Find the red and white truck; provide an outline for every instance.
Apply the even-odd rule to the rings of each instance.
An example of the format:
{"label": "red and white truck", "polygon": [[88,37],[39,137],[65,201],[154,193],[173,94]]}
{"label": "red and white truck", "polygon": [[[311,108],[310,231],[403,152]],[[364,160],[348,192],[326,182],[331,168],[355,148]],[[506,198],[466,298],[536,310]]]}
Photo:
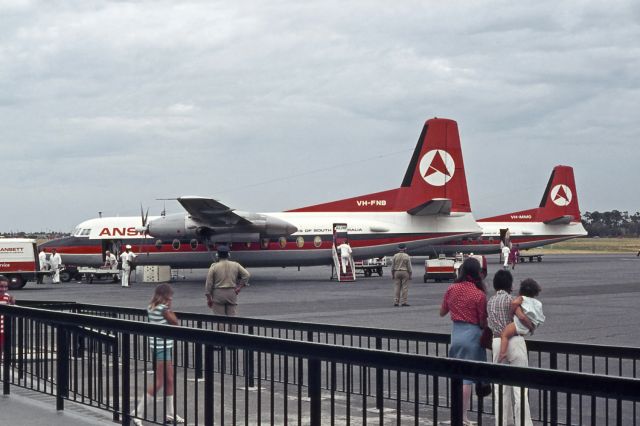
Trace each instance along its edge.
{"label": "red and white truck", "polygon": [[24,287],[28,281],[37,279],[38,275],[50,275],[49,271],[40,271],[36,240],[23,238],[0,238],[0,273],[9,279],[9,289],[18,289]]}

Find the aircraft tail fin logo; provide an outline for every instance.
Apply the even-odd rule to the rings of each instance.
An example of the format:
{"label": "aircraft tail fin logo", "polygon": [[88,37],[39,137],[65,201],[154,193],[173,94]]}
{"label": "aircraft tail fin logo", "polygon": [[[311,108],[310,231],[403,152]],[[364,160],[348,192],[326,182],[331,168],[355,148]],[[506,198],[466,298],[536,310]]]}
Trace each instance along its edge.
{"label": "aircraft tail fin logo", "polygon": [[427,152],[422,158],[419,166],[422,177],[429,185],[436,186],[440,186],[444,185],[452,179],[455,173],[455,162],[450,154],[444,150],[438,149]]}
{"label": "aircraft tail fin logo", "polygon": [[553,187],[551,191],[551,199],[554,204],[558,206],[562,207],[566,206],[570,204],[572,200],[572,192],[568,186],[563,184],[561,184]]}

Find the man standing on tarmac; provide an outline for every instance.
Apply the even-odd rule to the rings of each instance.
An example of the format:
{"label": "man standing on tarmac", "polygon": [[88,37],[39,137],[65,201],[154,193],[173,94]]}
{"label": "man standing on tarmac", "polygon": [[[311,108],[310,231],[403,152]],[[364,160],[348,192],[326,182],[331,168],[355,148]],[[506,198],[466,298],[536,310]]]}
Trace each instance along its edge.
{"label": "man standing on tarmac", "polygon": [[[39,251],[39,270],[42,271],[47,271],[49,266],[46,255],[46,253],[42,247]],[[42,284],[44,275],[42,274],[38,274],[37,277],[37,284]]]}
{"label": "man standing on tarmac", "polygon": [[395,291],[394,296],[394,306],[410,306],[408,303],[408,295],[409,281],[412,276],[412,269],[410,256],[405,251],[407,247],[403,244],[398,245],[399,252],[394,255],[392,259],[392,279],[393,277]]}
{"label": "man standing on tarmac", "polygon": [[[205,291],[208,307],[212,309],[215,315],[228,316],[237,316],[237,296],[243,287],[247,285],[251,274],[243,267],[239,263],[229,260],[229,247],[222,245],[217,247],[218,262],[212,264],[208,272],[206,280]],[[218,329],[225,329],[219,325]]]}
{"label": "man standing on tarmac", "polygon": [[50,269],[54,272],[52,280],[52,284],[60,284],[60,270],[62,262],[61,257],[57,252],[56,248],[53,248],[49,259]]}
{"label": "man standing on tarmac", "polygon": [[131,245],[125,245],[125,251],[120,255],[120,259],[122,267],[122,271],[121,284],[122,287],[129,287],[129,280],[132,267],[135,260],[136,256],[131,250]]}

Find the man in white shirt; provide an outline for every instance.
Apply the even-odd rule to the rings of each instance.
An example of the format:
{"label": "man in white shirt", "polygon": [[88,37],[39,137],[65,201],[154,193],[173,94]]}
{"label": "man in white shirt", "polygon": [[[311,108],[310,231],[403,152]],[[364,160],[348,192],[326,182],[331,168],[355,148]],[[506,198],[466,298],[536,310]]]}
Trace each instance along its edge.
{"label": "man in white shirt", "polygon": [[346,274],[346,268],[349,263],[350,265],[352,250],[350,246],[347,242],[346,239],[343,243],[338,246],[338,250],[340,254],[341,259],[342,271],[343,274]]}
{"label": "man in white shirt", "polygon": [[[49,263],[47,260],[46,252],[41,248],[39,252],[39,270],[42,271],[47,271],[49,268]],[[42,284],[44,275],[42,274],[38,274],[37,277],[37,282],[38,284]]]}
{"label": "man in white shirt", "polygon": [[52,284],[60,284],[60,270],[62,263],[60,253],[59,255],[54,247],[50,256],[49,260],[50,268],[54,272],[52,280]]}
{"label": "man in white shirt", "polygon": [[125,251],[120,255],[120,259],[122,266],[122,272],[121,283],[122,287],[129,287],[129,278],[133,264],[135,260],[136,255],[131,251],[131,245],[125,245]]}
{"label": "man in white shirt", "polygon": [[508,245],[505,244],[502,249],[503,263],[503,267],[504,269],[508,269],[508,264],[510,252],[511,251]]}
{"label": "man in white shirt", "polygon": [[117,266],[117,260],[114,254],[112,253],[108,250],[106,250],[105,255],[105,261],[104,266],[110,269],[115,269]]}

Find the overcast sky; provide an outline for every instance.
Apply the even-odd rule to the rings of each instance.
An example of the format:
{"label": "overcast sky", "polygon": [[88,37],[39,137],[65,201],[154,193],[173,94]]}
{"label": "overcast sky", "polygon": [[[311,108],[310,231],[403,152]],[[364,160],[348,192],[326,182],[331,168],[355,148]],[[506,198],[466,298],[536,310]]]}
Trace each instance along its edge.
{"label": "overcast sky", "polygon": [[[189,195],[211,196],[239,210],[266,212],[284,210],[394,188],[400,184],[424,121],[434,116],[455,119],[459,125],[472,207],[477,218],[538,206],[553,165],[572,165],[575,171],[581,210],[640,210],[640,129],[640,2],[547,1],[529,2],[497,1],[317,1],[54,1],[0,0],[0,150],[2,161],[0,231],[70,230],[81,221],[98,215],[138,215],[141,202],[157,215],[164,205],[155,199]],[[182,211],[176,201],[167,201],[168,212]]]}

